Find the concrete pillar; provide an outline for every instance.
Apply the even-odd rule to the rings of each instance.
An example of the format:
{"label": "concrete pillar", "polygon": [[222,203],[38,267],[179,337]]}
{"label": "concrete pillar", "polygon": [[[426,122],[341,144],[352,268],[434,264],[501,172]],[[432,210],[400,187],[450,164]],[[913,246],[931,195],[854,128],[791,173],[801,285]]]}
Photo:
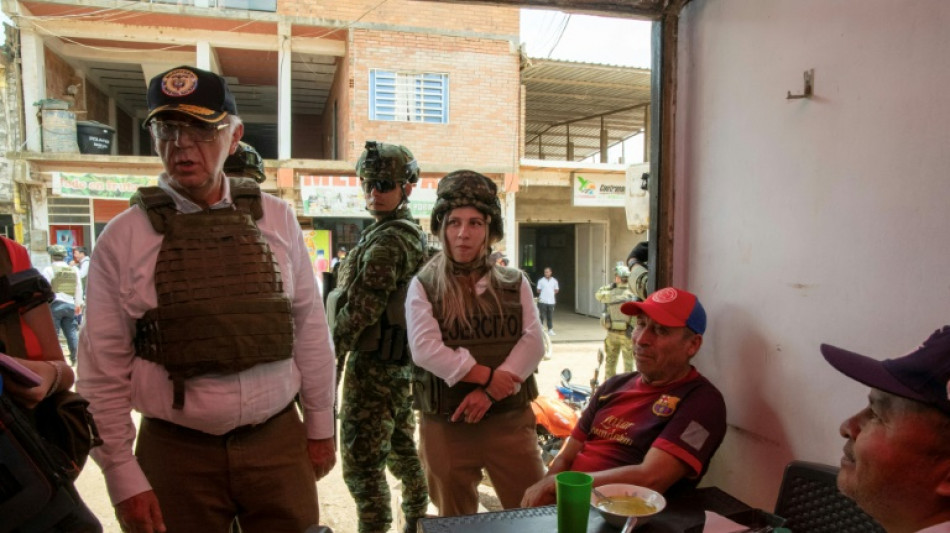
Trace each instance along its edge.
{"label": "concrete pillar", "polygon": [[505,199],[504,229],[505,235],[505,253],[509,260],[509,266],[514,267],[518,267],[519,263],[518,236],[516,214],[516,192],[505,192]]}
{"label": "concrete pillar", "polygon": [[285,20],[281,20],[278,24],[278,88],[278,159],[285,160],[291,158],[292,125],[291,92],[292,75],[291,24]]}
{"label": "concrete pillar", "polygon": [[22,83],[25,129],[25,138],[27,150],[33,152],[42,152],[41,126],[38,114],[39,108],[33,105],[46,97],[44,41],[30,26],[24,24],[20,33],[20,40],[22,63]]}

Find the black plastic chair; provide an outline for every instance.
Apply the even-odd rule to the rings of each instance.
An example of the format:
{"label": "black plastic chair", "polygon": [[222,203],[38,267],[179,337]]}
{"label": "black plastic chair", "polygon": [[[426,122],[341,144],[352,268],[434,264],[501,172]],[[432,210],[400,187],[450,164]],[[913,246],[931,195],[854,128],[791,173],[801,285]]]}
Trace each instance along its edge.
{"label": "black plastic chair", "polygon": [[802,461],[792,461],[786,467],[774,512],[787,520],[784,526],[794,533],[885,533],[884,529],[872,518],[862,511],[853,501],[842,494],[837,488],[836,481],[838,468],[827,465]]}

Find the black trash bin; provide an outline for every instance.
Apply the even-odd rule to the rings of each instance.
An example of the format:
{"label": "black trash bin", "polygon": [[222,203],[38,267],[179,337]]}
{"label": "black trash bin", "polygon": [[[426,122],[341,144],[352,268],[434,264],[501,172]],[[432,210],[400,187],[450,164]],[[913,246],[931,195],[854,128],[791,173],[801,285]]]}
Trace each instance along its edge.
{"label": "black trash bin", "polygon": [[115,129],[110,126],[94,121],[78,121],[76,125],[77,129],[77,139],[80,152],[84,154],[110,154],[114,135]]}

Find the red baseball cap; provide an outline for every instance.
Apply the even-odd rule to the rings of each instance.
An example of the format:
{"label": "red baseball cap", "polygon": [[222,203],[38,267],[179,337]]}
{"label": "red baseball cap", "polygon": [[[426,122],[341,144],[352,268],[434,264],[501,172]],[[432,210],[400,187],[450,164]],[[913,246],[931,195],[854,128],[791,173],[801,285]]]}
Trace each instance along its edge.
{"label": "red baseball cap", "polygon": [[693,294],[682,289],[670,287],[653,292],[644,302],[630,301],[621,305],[620,310],[625,314],[631,316],[645,314],[659,324],[670,327],[686,327],[698,334],[703,334],[706,327],[706,313],[698,298]]}

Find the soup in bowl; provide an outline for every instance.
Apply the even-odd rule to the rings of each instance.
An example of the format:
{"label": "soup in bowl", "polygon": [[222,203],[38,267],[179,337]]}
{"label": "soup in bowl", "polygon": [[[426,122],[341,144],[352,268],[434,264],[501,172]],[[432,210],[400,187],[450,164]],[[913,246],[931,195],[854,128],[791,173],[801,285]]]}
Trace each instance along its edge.
{"label": "soup in bowl", "polygon": [[666,501],[663,495],[649,488],[628,484],[608,484],[597,487],[598,491],[611,500],[603,500],[596,494],[591,494],[591,505],[596,508],[606,522],[617,527],[623,527],[630,516],[637,517],[637,526],[641,525],[665,508]]}

